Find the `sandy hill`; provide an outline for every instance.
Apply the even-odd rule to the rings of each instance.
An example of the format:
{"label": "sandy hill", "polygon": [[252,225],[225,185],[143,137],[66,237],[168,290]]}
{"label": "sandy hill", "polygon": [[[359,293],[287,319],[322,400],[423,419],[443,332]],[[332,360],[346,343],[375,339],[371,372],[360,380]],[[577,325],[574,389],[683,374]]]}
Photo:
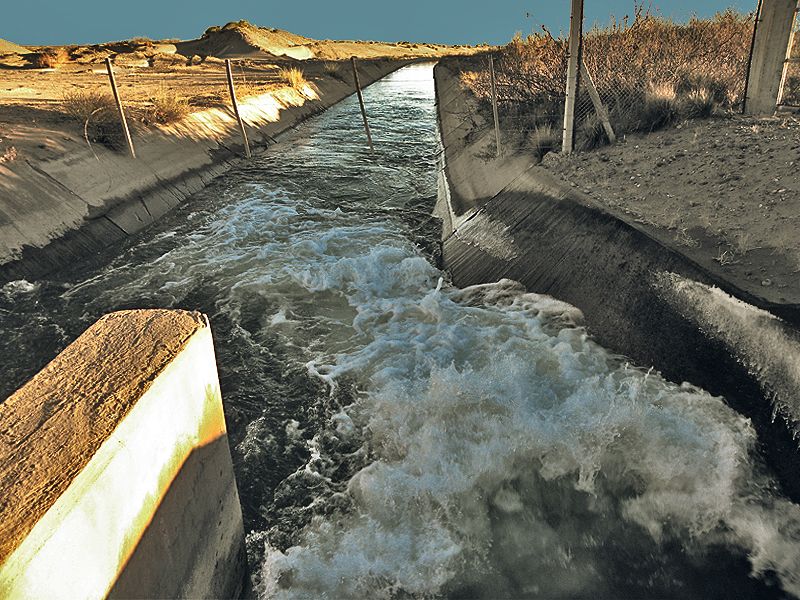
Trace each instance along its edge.
{"label": "sandy hill", "polygon": [[282,30],[259,27],[244,21],[239,21],[220,27],[210,27],[201,38],[176,44],[179,53],[185,56],[198,55],[222,58],[272,56],[287,56],[297,59],[307,59],[315,56],[309,47],[315,40]]}
{"label": "sandy hill", "polygon": [[9,53],[15,53],[22,54],[30,52],[27,48],[0,38],[0,53],[4,54]]}
{"label": "sandy hill", "polygon": [[435,44],[421,44],[406,42],[385,42],[316,40],[279,29],[261,27],[242,21],[229,23],[222,27],[211,27],[198,39],[177,43],[177,52],[184,56],[196,55],[223,58],[284,56],[302,60],[314,58],[326,60],[344,60],[354,55],[364,58],[439,56],[445,54],[455,54],[470,53],[478,48],[468,49],[464,46],[452,47]]}

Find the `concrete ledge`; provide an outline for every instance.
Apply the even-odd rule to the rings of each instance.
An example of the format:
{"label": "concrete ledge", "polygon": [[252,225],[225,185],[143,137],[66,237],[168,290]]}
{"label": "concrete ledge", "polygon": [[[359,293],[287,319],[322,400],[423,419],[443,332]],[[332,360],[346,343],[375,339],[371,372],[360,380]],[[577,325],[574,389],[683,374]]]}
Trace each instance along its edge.
{"label": "concrete ledge", "polygon": [[[135,139],[138,159],[94,145],[97,156],[81,142],[80,151],[49,161],[34,164],[23,160],[0,165],[0,282],[24,278],[35,278],[88,256],[148,226],[238,162],[243,153],[238,126],[230,111],[214,108],[190,115],[180,123],[159,128]],[[330,76],[305,90],[284,89],[242,101],[240,108],[254,148],[269,146],[275,137],[306,119],[321,112],[355,92],[351,85]],[[368,85],[412,61],[406,60],[361,60],[358,67],[363,86]]]}
{"label": "concrete ledge", "polygon": [[[775,470],[786,492],[795,500],[800,500],[800,474],[796,471],[800,453],[797,440],[800,429],[800,339],[796,327],[800,313],[796,305],[774,305],[735,289],[675,250],[591,204],[579,194],[550,177],[543,168],[514,161],[506,171],[498,170],[480,149],[481,140],[449,135],[443,126],[444,174],[437,212],[444,216],[443,260],[457,285],[464,286],[509,278],[521,282],[528,290],[552,295],[583,310],[589,332],[600,344],[646,367],[653,366],[674,382],[688,381],[724,398],[736,409],[753,420],[766,459]],[[454,81],[456,75],[440,62],[435,71],[439,107],[451,106],[466,94]],[[453,118],[440,110],[440,124]],[[505,173],[505,182],[495,174]]]}
{"label": "concrete ledge", "polygon": [[0,596],[26,598],[163,597],[234,597],[239,593],[245,576],[242,519],[228,445],[210,329],[202,315],[181,311],[151,310],[117,312],[102,318],[0,407]]}

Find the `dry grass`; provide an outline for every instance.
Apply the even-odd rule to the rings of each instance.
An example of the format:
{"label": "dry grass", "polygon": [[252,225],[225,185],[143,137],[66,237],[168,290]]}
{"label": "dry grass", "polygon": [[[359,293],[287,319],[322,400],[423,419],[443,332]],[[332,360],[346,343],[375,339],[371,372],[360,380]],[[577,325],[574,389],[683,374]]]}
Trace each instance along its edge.
{"label": "dry grass", "polygon": [[331,77],[338,79],[343,82],[347,84],[346,75],[346,71],[342,67],[341,63],[328,61],[323,64],[325,74]]}
{"label": "dry grass", "polygon": [[535,127],[530,136],[530,145],[533,150],[535,155],[541,160],[546,154],[555,150],[560,146],[561,141],[560,130],[556,130],[552,125],[545,123]]}
{"label": "dry grass", "polygon": [[3,150],[0,154],[0,165],[6,163],[12,162],[18,158],[18,152],[14,146],[10,146]]}
{"label": "dry grass", "polygon": [[[670,125],[679,119],[705,117],[719,110],[735,110],[742,101],[753,22],[752,18],[729,10],[708,19],[694,19],[681,24],[655,16],[638,3],[633,19],[613,22],[606,27],[596,27],[587,32],[584,39],[584,59],[617,132],[650,131]],[[524,38],[517,36],[495,56],[502,111],[529,115],[529,123],[514,122],[515,128],[532,130],[535,125],[543,123],[560,126],[563,116],[567,60],[567,39],[552,37],[547,31]],[[582,92],[578,100],[579,136],[588,136],[579,146],[590,147],[602,146],[604,134],[598,126],[588,94]],[[462,80],[482,101],[489,102],[489,78],[487,66],[481,63],[479,68],[462,75]]]}
{"label": "dry grass", "polygon": [[279,80],[287,84],[295,90],[300,91],[304,89],[308,84],[307,80],[305,78],[303,71],[297,68],[291,67],[293,68],[281,68],[278,72],[278,76]]}
{"label": "dry grass", "polygon": [[65,48],[57,47],[45,48],[29,54],[28,59],[32,67],[37,68],[56,68],[68,60],[68,53]]}
{"label": "dry grass", "polygon": [[592,150],[605,145],[609,144],[609,139],[601,120],[595,115],[591,115],[582,122],[579,127],[579,135],[577,136],[580,141],[580,149],[585,150]]}
{"label": "dry grass", "polygon": [[708,118],[714,114],[717,104],[712,91],[705,87],[701,87],[690,91],[681,99],[679,113],[689,118]]}
{"label": "dry grass", "polygon": [[66,93],[62,100],[62,109],[65,114],[79,122],[82,126],[87,143],[94,142],[102,144],[113,149],[123,148],[124,136],[117,112],[115,101],[110,93],[93,90],[75,90]]}
{"label": "dry grass", "polygon": [[152,97],[142,116],[142,121],[146,124],[160,124],[164,125],[176,122],[180,120],[189,114],[191,110],[188,100],[176,92],[172,91],[161,90],[156,95]]}
{"label": "dry grass", "polygon": [[95,119],[100,120],[104,118],[108,115],[115,117],[116,106],[113,96],[108,92],[104,92],[96,90],[74,90],[66,93],[62,100],[62,106],[63,110],[67,115],[83,122],[90,119]]}

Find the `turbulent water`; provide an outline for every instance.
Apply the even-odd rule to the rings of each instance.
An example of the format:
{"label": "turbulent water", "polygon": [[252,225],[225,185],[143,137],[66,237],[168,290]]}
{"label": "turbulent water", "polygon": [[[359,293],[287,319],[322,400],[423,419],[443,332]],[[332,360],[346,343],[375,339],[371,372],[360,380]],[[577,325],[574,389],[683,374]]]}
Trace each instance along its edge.
{"label": "turbulent water", "polygon": [[514,281],[456,290],[436,266],[438,224],[429,217],[435,201],[438,143],[430,65],[406,68],[365,91],[378,151],[373,156],[365,149],[355,100],[349,99],[285,137],[280,145],[216,182],[159,225],[119,248],[107,259],[49,280],[12,282],[0,290],[0,351],[8,394],[101,314],[119,308],[161,306],[203,310],[211,317],[257,595],[273,598],[777,597],[800,594],[800,508],[779,495],[755,453],[755,434],[750,422],[701,389],[673,385],[605,350],[587,338],[579,311],[554,299],[524,292]]}

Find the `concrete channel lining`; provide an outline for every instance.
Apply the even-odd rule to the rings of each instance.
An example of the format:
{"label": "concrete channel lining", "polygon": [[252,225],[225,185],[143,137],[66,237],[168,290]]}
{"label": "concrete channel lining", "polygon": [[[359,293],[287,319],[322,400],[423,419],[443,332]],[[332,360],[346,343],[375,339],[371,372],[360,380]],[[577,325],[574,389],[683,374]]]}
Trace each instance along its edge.
{"label": "concrete channel lining", "polygon": [[122,311],[104,316],[0,407],[0,598],[177,597],[234,597],[240,592],[245,574],[242,517],[227,439],[210,327],[201,314],[170,310]]}
{"label": "concrete channel lining", "polygon": [[453,126],[453,103],[470,103],[469,93],[454,82],[458,76],[443,60],[434,68],[443,152],[438,212],[444,219],[442,260],[458,287],[493,282],[506,278],[518,281],[532,292],[549,294],[582,310],[588,331],[600,344],[646,368],[653,367],[674,383],[690,382],[726,399],[731,406],[751,419],[759,435],[760,450],[776,473],[785,492],[795,501],[800,500],[800,477],[798,473],[800,421],[800,342],[798,306],[772,304],[745,292],[704,269],[674,248],[669,248],[632,225],[583,200],[580,195],[548,174],[543,167],[527,165],[517,156],[503,166],[485,158],[479,138]]}
{"label": "concrete channel lining", "polygon": [[[190,115],[178,124],[159,128],[136,139],[137,159],[99,146],[91,150],[73,135],[74,152],[45,161],[16,161],[0,166],[0,241],[0,282],[40,277],[97,253],[154,223],[233,166],[240,163],[243,147],[236,121],[225,109],[213,108]],[[251,143],[256,153],[275,142],[275,138],[354,93],[353,85],[339,78],[329,77],[315,83],[316,90],[282,90],[243,100],[240,105]],[[364,88],[414,60],[374,59],[359,61],[359,73]]]}

